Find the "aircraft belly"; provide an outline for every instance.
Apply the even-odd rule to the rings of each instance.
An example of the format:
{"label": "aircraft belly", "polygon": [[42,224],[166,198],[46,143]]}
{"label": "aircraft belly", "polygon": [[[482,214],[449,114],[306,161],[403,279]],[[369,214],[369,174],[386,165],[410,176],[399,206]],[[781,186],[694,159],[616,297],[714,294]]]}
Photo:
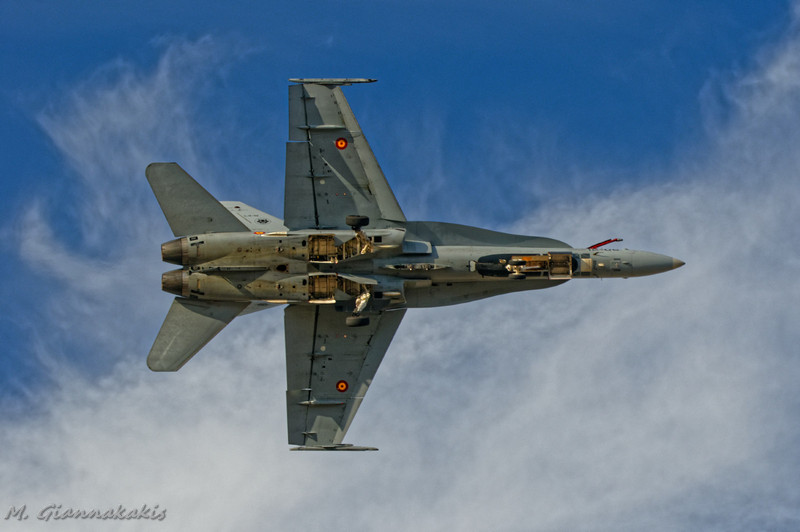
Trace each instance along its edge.
{"label": "aircraft belly", "polygon": [[454,305],[478,300],[499,295],[521,291],[549,288],[567,282],[566,280],[506,281],[497,281],[479,280],[481,281],[444,283],[433,282],[428,286],[415,286],[407,287],[405,291],[406,308],[421,308]]}
{"label": "aircraft belly", "polygon": [[430,255],[411,258],[400,256],[385,262],[378,267],[400,277],[414,279],[429,279],[435,282],[462,282],[487,280],[489,281],[531,279],[544,280],[559,280],[570,279],[574,268],[571,250],[550,250],[546,248],[487,246],[434,246]]}
{"label": "aircraft belly", "polygon": [[180,267],[162,274],[162,290],[176,296],[146,360],[152,371],[176,371],[237,316],[283,304],[286,347],[286,402],[288,442],[300,450],[378,450],[372,447],[348,445],[342,441],[408,308],[455,305],[513,292],[550,288],[574,278],[632,277],[657,274],[683,266],[683,261],[664,255],[636,250],[599,248],[622,239],[614,237],[584,249],[550,238],[511,234],[451,223],[407,221],[343,93],[340,86],[375,81],[367,78],[293,78],[289,91],[289,132],[286,150],[284,220],[239,202],[219,202],[176,163],[152,163],[144,171],[175,238],[161,245],[161,260]]}

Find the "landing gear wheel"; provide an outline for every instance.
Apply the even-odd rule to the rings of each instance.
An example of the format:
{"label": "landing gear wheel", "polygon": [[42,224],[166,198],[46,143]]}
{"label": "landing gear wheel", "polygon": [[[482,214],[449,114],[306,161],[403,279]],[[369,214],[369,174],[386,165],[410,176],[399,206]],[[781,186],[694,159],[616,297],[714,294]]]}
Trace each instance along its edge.
{"label": "landing gear wheel", "polygon": [[354,231],[358,231],[360,228],[369,224],[369,219],[367,216],[355,215],[347,215],[345,219],[346,225],[350,226]]}
{"label": "landing gear wheel", "polygon": [[358,327],[367,326],[369,323],[369,317],[363,316],[347,316],[346,319],[346,326],[351,327]]}
{"label": "landing gear wheel", "polygon": [[519,280],[527,278],[525,274],[517,273],[512,273],[514,274],[510,274],[509,277],[510,279]]}

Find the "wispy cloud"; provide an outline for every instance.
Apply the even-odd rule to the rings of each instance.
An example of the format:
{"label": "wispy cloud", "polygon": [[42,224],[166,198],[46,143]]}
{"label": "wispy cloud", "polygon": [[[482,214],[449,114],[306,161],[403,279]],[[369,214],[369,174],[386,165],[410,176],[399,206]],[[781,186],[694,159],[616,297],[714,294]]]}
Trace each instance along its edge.
{"label": "wispy cloud", "polygon": [[146,201],[141,176],[145,165],[154,159],[162,160],[178,158],[188,167],[201,169],[203,158],[198,152],[203,150],[196,142],[201,135],[195,126],[197,104],[208,84],[206,79],[222,69],[226,61],[232,61],[230,49],[210,36],[193,42],[178,40],[164,43],[164,52],[153,70],[145,71],[123,59],[107,65],[39,114],[38,122],[64,157],[77,179],[76,185],[81,191],[81,211],[92,214],[81,217],[80,233],[86,245],[94,247],[106,244],[108,235],[151,229],[141,219],[150,220],[151,216],[141,216],[137,223],[131,223],[131,216],[153,212],[152,202]]}
{"label": "wispy cloud", "polygon": [[[295,529],[326,522],[328,526],[367,529],[633,530],[797,528],[800,499],[796,461],[799,363],[796,356],[799,288],[794,280],[798,219],[797,146],[800,141],[800,38],[791,33],[748,74],[727,89],[733,111],[703,149],[686,156],[655,184],[596,197],[549,203],[513,228],[519,232],[549,234],[578,245],[620,232],[630,246],[666,252],[686,260],[685,268],[658,277],[624,281],[574,282],[552,290],[507,296],[465,306],[409,312],[349,435],[350,442],[380,446],[382,452],[356,455],[288,453],[285,441],[283,334],[279,310],[238,319],[177,375],[149,373],[143,359],[170,299],[158,291],[160,216],[141,175],[148,161],[177,154],[198,170],[211,164],[193,141],[193,79],[222,62],[212,42],[170,44],[153,72],[119,64],[83,85],[39,120],[68,161],[86,198],[77,247],[62,246],[53,238],[54,259],[36,262],[43,250],[24,239],[19,252],[62,286],[53,299],[53,331],[42,331],[43,341],[54,348],[66,332],[86,349],[103,349],[93,356],[71,351],[69,355],[117,361],[103,376],[64,367],[58,390],[40,400],[36,415],[7,424],[0,436],[4,450],[2,500],[37,507],[57,501],[74,507],[155,504],[168,508],[167,523],[180,528]],[[33,210],[26,226],[40,230],[55,225],[43,207]],[[96,252],[106,242],[119,242],[120,250],[109,256]],[[76,271],[98,272],[94,282]]]}
{"label": "wispy cloud", "polygon": [[66,161],[65,176],[73,182],[57,188],[69,190],[69,199],[47,195],[31,200],[17,222],[20,257],[45,278],[60,283],[63,290],[48,303],[45,314],[49,335],[37,337],[36,356],[57,373],[70,358],[92,374],[106,372],[124,356],[140,351],[147,342],[137,341],[140,328],[160,322],[164,299],[158,294],[147,296],[141,293],[142,282],[156,287],[163,267],[159,264],[157,243],[171,236],[144,177],[144,168],[151,161],[177,161],[201,176],[213,162],[203,155],[207,148],[202,140],[209,138],[196,123],[198,110],[209,91],[210,79],[219,76],[248,50],[216,38],[206,37],[193,41],[161,39],[163,51],[156,65],[147,70],[121,59],[103,67],[86,80],[57,98],[35,118]]}

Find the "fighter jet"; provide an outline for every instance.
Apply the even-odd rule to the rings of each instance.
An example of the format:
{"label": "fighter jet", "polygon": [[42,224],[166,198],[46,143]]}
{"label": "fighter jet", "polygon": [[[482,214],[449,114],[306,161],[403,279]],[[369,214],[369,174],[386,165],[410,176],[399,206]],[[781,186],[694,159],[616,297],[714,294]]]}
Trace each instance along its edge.
{"label": "fighter jet", "polygon": [[237,316],[283,305],[286,349],[288,441],[296,450],[377,450],[342,442],[407,309],[458,304],[507,293],[555,287],[573,279],[624,278],[657,274],[683,266],[683,262],[668,256],[644,251],[602,248],[618,238],[580,249],[551,238],[516,235],[450,223],[407,221],[343,93],[342,87],[375,79],[291,79],[289,89],[289,140],[286,146],[284,214],[282,220],[239,201],[218,201],[176,163],[151,163],[145,174],[176,238],[160,246],[163,261],[181,266],[162,275],[162,290],[176,295],[146,361],[152,371],[176,371]]}

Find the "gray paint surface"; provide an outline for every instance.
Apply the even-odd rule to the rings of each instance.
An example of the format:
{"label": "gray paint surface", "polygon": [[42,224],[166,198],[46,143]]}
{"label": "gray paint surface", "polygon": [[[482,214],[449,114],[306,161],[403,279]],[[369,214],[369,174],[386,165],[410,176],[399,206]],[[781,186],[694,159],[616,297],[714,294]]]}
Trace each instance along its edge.
{"label": "gray paint surface", "polygon": [[[550,288],[578,278],[634,277],[660,273],[682,266],[683,262],[661,254],[624,249],[574,248],[556,239],[510,234],[450,223],[407,221],[341,90],[341,86],[373,80],[337,79],[299,80],[289,88],[289,141],[287,145],[284,221],[238,201],[220,203],[176,163],[152,163],[145,172],[177,240],[162,245],[163,258],[182,267],[163,275],[162,289],[177,295],[147,359],[153,371],[176,371],[238,315],[285,304],[288,442],[303,450],[372,450],[342,442],[407,308],[451,305],[513,292]],[[350,215],[364,217],[354,223]]]}

